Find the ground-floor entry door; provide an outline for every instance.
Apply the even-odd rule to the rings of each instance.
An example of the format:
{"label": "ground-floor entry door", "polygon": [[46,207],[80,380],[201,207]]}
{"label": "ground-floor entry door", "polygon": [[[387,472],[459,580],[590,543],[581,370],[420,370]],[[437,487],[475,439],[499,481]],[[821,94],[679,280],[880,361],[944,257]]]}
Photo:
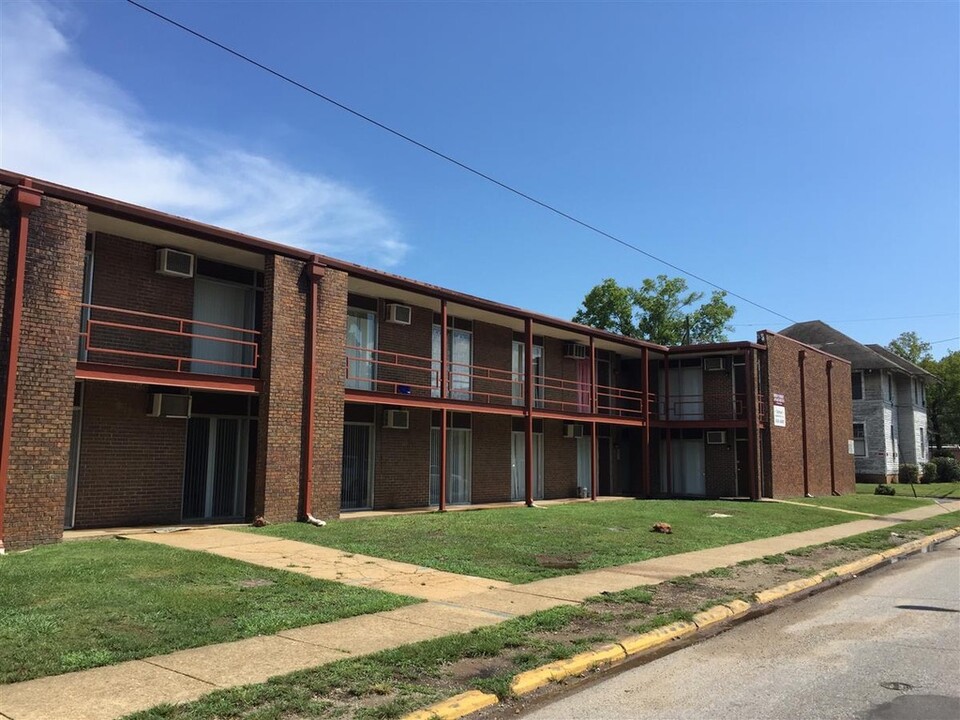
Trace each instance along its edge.
{"label": "ground-floor entry door", "polygon": [[249,434],[249,422],[246,418],[193,416],[188,421],[183,493],[182,515],[184,520],[220,518],[243,518],[246,511],[246,487]]}
{"label": "ground-floor entry door", "polygon": [[372,506],[373,436],[373,425],[368,423],[346,423],[344,429],[341,501],[341,508],[347,510],[368,508]]}
{"label": "ground-floor entry door", "polygon": [[[472,431],[464,428],[447,428],[447,481],[446,504],[469,504],[471,500],[472,452]],[[430,505],[439,505],[440,491],[440,446],[441,438],[440,428],[431,428],[429,495]]]}
{"label": "ground-floor entry door", "polygon": [[[511,446],[512,450],[511,501],[522,501],[526,499],[525,450],[525,432],[513,431]],[[543,449],[543,433],[533,433],[533,499],[538,500],[544,498]]]}

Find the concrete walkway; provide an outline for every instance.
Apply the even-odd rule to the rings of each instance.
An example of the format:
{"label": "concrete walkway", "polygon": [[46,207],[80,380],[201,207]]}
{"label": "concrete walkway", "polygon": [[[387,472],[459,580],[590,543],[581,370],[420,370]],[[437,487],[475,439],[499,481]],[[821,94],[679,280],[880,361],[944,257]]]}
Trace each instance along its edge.
{"label": "concrete walkway", "polygon": [[264,681],[270,677],[498,623],[514,617],[567,604],[575,604],[597,594],[664,582],[673,578],[883,528],[899,522],[922,519],[960,509],[960,502],[913,509],[893,515],[656,559],[518,585],[465,576],[260,535],[217,528],[132,536],[138,540],[201,551],[316,577],[420,597],[427,602],[400,609],[283,631],[278,634],[186,650],[116,665],[0,686],[0,720],[106,720],[161,704],[191,701],[215,690]]}

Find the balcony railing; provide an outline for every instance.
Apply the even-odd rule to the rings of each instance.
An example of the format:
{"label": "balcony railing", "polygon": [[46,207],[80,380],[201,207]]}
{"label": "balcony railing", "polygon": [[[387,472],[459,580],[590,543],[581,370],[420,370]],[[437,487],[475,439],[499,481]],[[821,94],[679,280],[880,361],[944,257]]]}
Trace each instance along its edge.
{"label": "balcony railing", "polygon": [[[347,346],[345,358],[346,389],[414,396],[440,398],[440,361],[428,357],[356,346]],[[525,375],[508,370],[450,360],[448,364],[447,381],[447,397],[454,400],[462,400],[491,405],[524,406]],[[559,377],[535,375],[533,404],[536,409],[560,413],[589,413],[591,405],[591,383]],[[656,406],[656,395],[638,390],[597,385],[597,413],[637,419],[643,417],[645,399],[653,413]]]}
{"label": "balcony railing", "polygon": [[256,330],[177,317],[100,305],[83,304],[78,359],[86,362],[215,375],[252,377],[259,367],[260,332]]}

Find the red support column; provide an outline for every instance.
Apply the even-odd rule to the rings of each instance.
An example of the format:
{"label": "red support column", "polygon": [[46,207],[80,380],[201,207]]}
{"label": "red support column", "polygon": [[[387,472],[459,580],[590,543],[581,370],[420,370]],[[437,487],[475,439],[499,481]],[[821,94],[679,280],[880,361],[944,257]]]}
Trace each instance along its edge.
{"label": "red support column", "polygon": [[832,375],[833,361],[828,359],[826,364],[827,384],[828,406],[828,436],[829,442],[830,464],[831,495],[837,495],[836,485],[835,462],[834,428],[832,387]]}
{"label": "red support column", "polygon": [[[591,424],[591,483],[590,488],[591,500],[596,500],[598,493],[598,449],[597,424],[595,420]],[[590,389],[590,413],[595,416],[597,412],[596,354],[595,341],[591,335],[589,344],[590,348],[590,371],[589,375]]]}
{"label": "red support column", "polygon": [[641,489],[643,497],[650,498],[650,409],[649,386],[649,348],[643,348],[641,353],[642,371],[642,393],[644,426],[642,430],[643,445],[641,475]]}
{"label": "red support column", "polygon": [[534,501],[533,494],[533,436],[534,424],[533,420],[534,392],[533,361],[533,341],[532,318],[525,318],[525,325],[524,389],[525,407],[525,502],[528,507],[532,506]]}
{"label": "red support column", "polygon": [[758,379],[755,368],[755,350],[745,350],[747,384],[748,430],[748,456],[750,484],[750,496],[752,500],[760,499],[762,492],[760,486],[760,476],[758,472],[757,453],[758,420],[757,387]]}
{"label": "red support column", "polygon": [[810,496],[809,487],[808,447],[807,430],[806,407],[805,376],[805,357],[806,353],[803,349],[798,352],[798,358],[800,377],[800,396],[801,410],[800,414],[803,470],[803,474],[804,496]]}
{"label": "red support column", "polygon": [[[439,510],[442,512],[446,510],[447,483],[448,479],[447,452],[447,436],[448,412],[444,403],[441,413],[439,462],[440,466]],[[441,299],[440,376],[440,396],[442,400],[446,400],[449,394],[448,381],[448,335],[447,331],[448,319],[447,304],[445,299]]]}
{"label": "red support column", "polygon": [[312,515],[313,461],[315,409],[316,355],[318,304],[318,286],[324,274],[325,266],[319,262],[319,256],[315,256],[306,267],[308,289],[304,368],[305,392],[305,407],[302,422],[301,454],[302,458],[302,498],[301,519],[310,522],[315,520]]}
{"label": "red support column", "polygon": [[[673,492],[672,458],[673,451],[672,444],[672,433],[668,426],[666,433],[666,478],[667,494],[672,496]],[[664,368],[664,420],[669,422],[670,418],[670,364],[669,355],[665,355],[663,360]]]}
{"label": "red support column", "polygon": [[0,554],[3,550],[5,504],[8,481],[13,415],[16,392],[17,371],[19,358],[21,327],[29,231],[29,218],[31,213],[40,206],[42,192],[33,188],[30,179],[25,179],[14,189],[14,199],[19,211],[19,223],[15,241],[16,255],[15,265],[8,281],[13,290],[9,345],[6,361],[7,366],[6,383],[2,416],[2,432],[0,432]]}

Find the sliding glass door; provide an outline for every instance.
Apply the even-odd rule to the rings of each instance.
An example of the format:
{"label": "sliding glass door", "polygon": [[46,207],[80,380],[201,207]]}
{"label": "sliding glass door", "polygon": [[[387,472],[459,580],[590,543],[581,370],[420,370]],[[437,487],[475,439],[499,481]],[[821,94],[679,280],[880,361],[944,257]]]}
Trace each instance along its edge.
{"label": "sliding glass door", "polygon": [[[463,428],[447,428],[447,504],[469,504],[471,500],[472,443],[472,430]],[[439,505],[440,493],[440,428],[431,428],[430,461],[430,505]]]}
{"label": "sliding glass door", "polygon": [[[511,452],[511,501],[522,501],[526,499],[525,450],[525,433],[521,431],[512,431]],[[543,434],[534,432],[533,437],[533,500],[544,499],[543,449]]]}
{"label": "sliding glass door", "polygon": [[347,318],[346,338],[345,343],[348,360],[346,388],[362,390],[374,390],[375,373],[374,352],[376,348],[376,341],[377,330],[376,313],[364,310],[349,308]]}

